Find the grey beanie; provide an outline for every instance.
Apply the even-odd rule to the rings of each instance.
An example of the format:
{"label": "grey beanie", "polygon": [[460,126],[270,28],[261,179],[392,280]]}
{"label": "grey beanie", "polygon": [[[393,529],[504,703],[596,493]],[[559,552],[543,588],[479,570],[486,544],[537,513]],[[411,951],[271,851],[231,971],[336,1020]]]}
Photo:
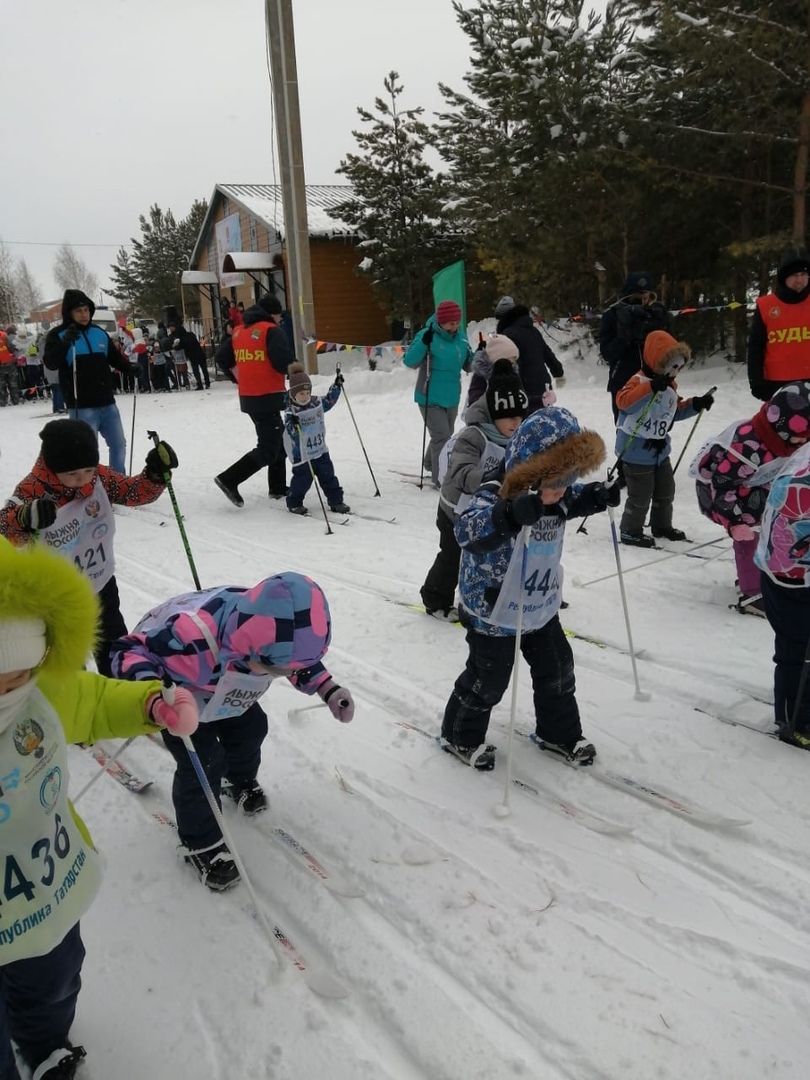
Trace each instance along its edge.
{"label": "grey beanie", "polygon": [[499,318],[503,316],[515,307],[515,301],[511,296],[505,295],[498,300],[494,310],[494,315]]}

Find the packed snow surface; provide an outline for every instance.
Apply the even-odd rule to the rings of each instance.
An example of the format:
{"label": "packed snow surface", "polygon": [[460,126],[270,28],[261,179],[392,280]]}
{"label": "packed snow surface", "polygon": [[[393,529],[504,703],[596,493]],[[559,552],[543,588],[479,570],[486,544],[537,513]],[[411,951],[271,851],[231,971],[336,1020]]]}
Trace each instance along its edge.
{"label": "packed snow surface", "polygon": [[[604,767],[744,825],[706,828],[548,759],[520,734],[514,740],[514,777],[535,789],[504,790],[509,694],[494,712],[488,738],[501,748],[494,773],[476,775],[407,723],[437,734],[445,701],[466,660],[465,632],[410,609],[437,548],[436,495],[398,474],[418,471],[422,427],[412,396],[413,373],[394,363],[370,373],[359,359],[346,361],[346,389],[382,494],[377,497],[345,402],[327,415],[328,441],[347,502],[358,512],[392,518],[395,524],[354,518],[327,534],[312,492],[307,520],[268,500],[263,474],[243,485],[245,509],[231,507],[211,478],[253,445],[253,429],[230,385],[137,399],[135,465],[149,450],[146,429],[155,428],[179,454],[175,488],[203,585],[245,584],[282,570],[304,571],[324,586],[335,620],[327,667],[357,698],[355,722],[341,726],[308,699],[278,680],[263,701],[271,722],[259,778],[270,796],[270,812],[251,822],[225,810],[265,911],[288,935],[317,974],[336,977],[349,993],[339,1000],[317,995],[291,963],[279,970],[242,885],[223,896],[209,893],[176,857],[176,834],[150,814],[171,809],[171,760],[158,744],[140,739],[124,755],[132,770],[155,781],[149,792],[134,797],[104,775],[79,804],[108,863],[104,889],[82,924],[88,956],[73,1038],[87,1047],[86,1080],[173,1080],[180,1076],[298,1080],[796,1080],[807,1075],[806,998],[810,968],[809,755],[719,718],[770,728],[772,634],[766,621],[733,613],[735,571],[728,539],[699,514],[686,465],[705,437],[756,411],[743,370],[718,358],[685,371],[678,382],[685,396],[719,385],[715,408],[703,418],[679,472],[675,522],[703,547],[699,558],[622,548],[641,685],[652,700],[636,701],[616,579],[584,584],[616,570],[606,514],[567,528],[564,626],[602,643],[573,638],[582,724]],[[130,626],[157,601],[194,588],[168,498],[147,508],[117,512],[118,582]],[[558,400],[613,445],[605,371],[581,327],[550,332],[567,372]],[[34,461],[47,406],[28,404],[0,413],[3,491],[9,492]],[[332,893],[272,836],[283,827],[318,858],[349,897]],[[533,730],[531,689],[525,665],[520,673],[517,730]],[[89,755],[72,750],[74,791],[98,768]],[[325,391],[336,357],[325,356],[314,389]],[[693,424],[688,420],[673,429],[675,458]],[[134,399],[118,399],[128,434]]]}

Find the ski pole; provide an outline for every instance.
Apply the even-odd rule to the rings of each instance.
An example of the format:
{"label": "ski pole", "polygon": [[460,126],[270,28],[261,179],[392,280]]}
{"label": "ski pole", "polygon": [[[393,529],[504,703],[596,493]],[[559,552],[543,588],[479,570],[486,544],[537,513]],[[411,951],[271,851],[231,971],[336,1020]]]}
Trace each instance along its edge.
{"label": "ski pole", "polygon": [[623,610],[635,686],[635,699],[641,701],[649,701],[651,695],[647,692],[641,690],[638,674],[636,655],[634,648],[627,600],[623,577],[620,554],[619,543],[614,514],[612,506],[608,505],[607,510],[609,518],[611,534],[617,568],[617,573]]}
{"label": "ski pole", "polygon": [[[164,467],[163,474],[164,482],[168,491],[176,519],[195,585],[198,591],[202,588],[191,550],[190,546],[172,484],[170,474]],[[157,432],[149,430],[146,436],[154,441],[155,448],[159,450],[160,439]]]}
{"label": "ski pole", "polygon": [[[230,830],[225,821],[212,789],[204,768],[190,736],[184,734],[181,738],[206,799],[230,853],[248,892],[256,918],[266,935],[274,955],[279,970],[283,967],[284,957],[275,932],[260,905],[252,882],[248,874],[243,861],[236,847]],[[170,702],[173,695],[164,690],[165,699]]]}
{"label": "ski pole", "polygon": [[129,471],[130,477],[133,473],[133,464],[134,442],[136,416],[136,412],[138,393],[138,378],[135,376],[133,386],[133,405],[131,431],[130,448]]}
{"label": "ski pole", "polygon": [[494,809],[498,816],[507,816],[510,812],[510,797],[512,778],[512,766],[514,735],[517,708],[519,665],[523,623],[523,595],[526,572],[527,546],[532,526],[526,525],[521,530],[519,542],[522,546],[521,555],[521,571],[517,618],[512,676],[512,687],[507,749],[507,763],[503,801],[502,805]]}
{"label": "ski pole", "polygon": [[428,418],[428,414],[429,390],[431,378],[431,358],[430,349],[428,346],[425,359],[426,370],[425,391],[424,421],[423,426],[422,446],[421,451],[419,489],[423,490],[424,475],[425,469],[424,460],[425,456]]}
{"label": "ski pole", "polygon": [[[681,556],[688,556],[692,552],[716,544],[728,538],[725,536],[719,536],[713,540],[695,545],[680,551],[671,551],[659,558],[647,561],[623,570],[623,574],[625,575],[650,566],[656,565],[671,558]],[[584,582],[574,579],[574,585],[582,588],[611,579],[617,576],[617,572],[613,572]],[[725,554],[722,550],[719,555]]]}
{"label": "ski pole", "polygon": [[791,716],[788,719],[787,733],[791,736],[794,734],[796,727],[806,686],[810,664],[810,638],[809,638],[806,646],[799,683]]}
{"label": "ski pole", "polygon": [[321,508],[326,526],[327,535],[333,535],[326,509],[311,459],[305,454],[303,446],[303,433],[301,423],[295,420],[299,435],[299,445],[302,457],[307,461],[311,476]]}
{"label": "ski pole", "polygon": [[129,746],[134,740],[135,736],[132,736],[124,742],[108,760],[105,765],[100,765],[97,771],[75,796],[71,796],[71,802],[75,805],[107,770]]}
{"label": "ski pole", "polygon": [[[373,482],[375,487],[374,497],[380,497],[381,494],[368,457],[347,393],[344,382],[340,383],[346,403],[353,423]],[[336,376],[341,375],[341,369],[340,364],[336,364]]]}
{"label": "ski pole", "polygon": [[[683,458],[690,441],[701,418],[705,410],[701,410],[697,415],[678,458],[673,468],[673,475],[675,474]],[[713,386],[706,394],[711,395],[717,391],[717,386]]]}

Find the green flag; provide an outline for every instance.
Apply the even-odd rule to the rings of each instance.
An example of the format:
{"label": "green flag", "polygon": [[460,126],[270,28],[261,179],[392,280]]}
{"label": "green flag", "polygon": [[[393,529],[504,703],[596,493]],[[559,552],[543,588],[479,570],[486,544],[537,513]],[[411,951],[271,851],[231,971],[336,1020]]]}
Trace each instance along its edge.
{"label": "green flag", "polygon": [[462,312],[461,326],[466,328],[466,294],[465,269],[463,261],[458,261],[442,269],[432,277],[433,287],[434,308],[444,300],[452,300],[460,305]]}

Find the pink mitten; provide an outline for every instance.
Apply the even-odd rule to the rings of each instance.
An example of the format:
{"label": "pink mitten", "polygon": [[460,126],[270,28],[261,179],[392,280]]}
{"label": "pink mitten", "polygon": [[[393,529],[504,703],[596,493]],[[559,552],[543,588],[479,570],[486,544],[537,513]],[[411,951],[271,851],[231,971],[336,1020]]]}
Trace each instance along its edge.
{"label": "pink mitten", "polygon": [[336,684],[331,678],[319,688],[318,693],[334,717],[343,723],[352,722],[355,707],[351,693],[346,689]]}
{"label": "pink mitten", "polygon": [[[190,735],[197,729],[199,722],[199,714],[196,702],[190,691],[181,687],[172,687],[160,694],[153,695],[148,701],[148,715],[155,724],[165,728],[172,734],[179,737]],[[171,704],[167,697],[172,697]]]}
{"label": "pink mitten", "polygon": [[755,539],[758,535],[751,526],[743,523],[733,526],[730,530],[730,535],[733,540],[741,542]]}

